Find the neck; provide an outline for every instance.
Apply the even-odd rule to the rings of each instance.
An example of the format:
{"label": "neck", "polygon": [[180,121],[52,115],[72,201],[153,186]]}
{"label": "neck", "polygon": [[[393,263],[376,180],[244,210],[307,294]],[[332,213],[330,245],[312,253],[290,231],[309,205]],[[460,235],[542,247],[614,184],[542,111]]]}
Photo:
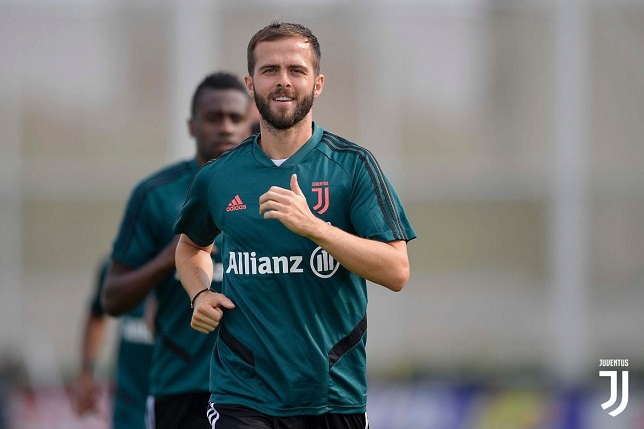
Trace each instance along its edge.
{"label": "neck", "polygon": [[198,168],[201,168],[208,160],[198,154],[197,154],[195,158],[196,163]]}
{"label": "neck", "polygon": [[299,123],[290,128],[281,130],[275,128],[268,124],[260,117],[261,138],[260,145],[262,149],[270,159],[285,159],[290,157],[302,147],[311,137],[313,132],[311,115],[309,114]]}

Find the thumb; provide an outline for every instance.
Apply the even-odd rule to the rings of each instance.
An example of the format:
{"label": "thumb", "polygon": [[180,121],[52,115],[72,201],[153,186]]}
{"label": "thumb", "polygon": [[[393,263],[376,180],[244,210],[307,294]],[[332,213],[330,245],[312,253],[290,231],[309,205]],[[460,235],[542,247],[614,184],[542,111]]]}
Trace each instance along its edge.
{"label": "thumb", "polygon": [[297,179],[297,174],[293,174],[291,177],[290,186],[292,191],[297,194],[299,195],[303,195],[303,193],[300,188]]}
{"label": "thumb", "polygon": [[229,298],[222,294],[219,294],[218,298],[219,298],[218,306],[219,306],[223,307],[227,309],[231,309],[236,308],[234,304]]}

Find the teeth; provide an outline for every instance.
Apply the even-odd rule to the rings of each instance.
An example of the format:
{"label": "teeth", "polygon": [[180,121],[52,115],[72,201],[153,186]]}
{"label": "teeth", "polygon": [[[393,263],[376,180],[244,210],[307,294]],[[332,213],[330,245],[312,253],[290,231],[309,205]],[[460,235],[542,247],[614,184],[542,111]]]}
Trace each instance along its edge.
{"label": "teeth", "polygon": [[291,101],[291,99],[287,97],[278,97],[273,100],[280,101]]}

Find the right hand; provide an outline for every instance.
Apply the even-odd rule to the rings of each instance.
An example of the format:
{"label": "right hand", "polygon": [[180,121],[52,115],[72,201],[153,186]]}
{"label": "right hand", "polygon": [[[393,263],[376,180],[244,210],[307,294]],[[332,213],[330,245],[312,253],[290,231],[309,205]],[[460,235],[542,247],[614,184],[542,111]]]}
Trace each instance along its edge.
{"label": "right hand", "polygon": [[194,307],[191,323],[191,327],[199,332],[206,334],[215,330],[219,324],[224,314],[223,309],[231,309],[235,308],[234,303],[224,295],[213,291],[214,292],[206,292],[197,297]]}

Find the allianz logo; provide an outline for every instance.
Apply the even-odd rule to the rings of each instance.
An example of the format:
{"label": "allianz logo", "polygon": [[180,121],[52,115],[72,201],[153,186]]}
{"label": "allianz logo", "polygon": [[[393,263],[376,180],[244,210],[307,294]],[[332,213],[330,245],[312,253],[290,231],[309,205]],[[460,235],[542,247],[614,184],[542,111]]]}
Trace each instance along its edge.
{"label": "allianz logo", "polygon": [[136,317],[124,316],[121,321],[121,335],[123,340],[133,343],[148,344],[153,344],[153,337],[143,317]]}
{"label": "allianz logo", "polygon": [[[288,274],[296,274],[303,273],[306,267],[303,263],[305,257],[300,255],[282,256],[258,256],[254,250],[250,252],[230,252],[228,259],[228,267],[225,272],[226,274],[245,275]],[[312,273],[321,278],[330,278],[338,269],[340,264],[320,246],[313,250],[308,260],[310,269]]]}
{"label": "allianz logo", "polygon": [[213,264],[213,282],[216,282],[221,283],[223,280],[223,264],[219,262]]}

